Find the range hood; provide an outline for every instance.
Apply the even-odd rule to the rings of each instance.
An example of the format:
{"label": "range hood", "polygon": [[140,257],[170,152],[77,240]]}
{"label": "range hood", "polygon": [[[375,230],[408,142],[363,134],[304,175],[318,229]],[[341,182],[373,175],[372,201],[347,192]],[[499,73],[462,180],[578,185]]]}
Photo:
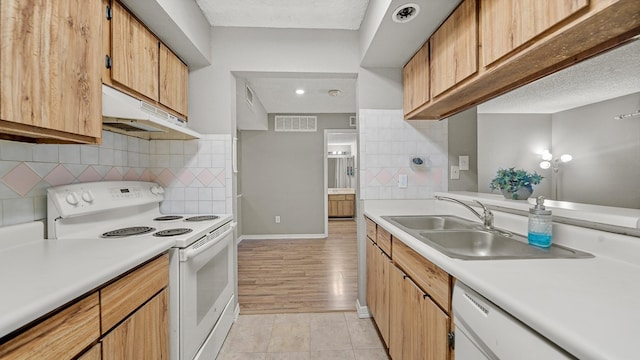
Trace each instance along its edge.
{"label": "range hood", "polygon": [[103,96],[102,103],[103,129],[109,131],[145,139],[154,140],[160,139],[165,140],[171,139],[180,140],[198,139],[202,137],[200,134],[188,128],[186,122],[153,105],[137,99],[117,90],[102,84],[102,92]]}

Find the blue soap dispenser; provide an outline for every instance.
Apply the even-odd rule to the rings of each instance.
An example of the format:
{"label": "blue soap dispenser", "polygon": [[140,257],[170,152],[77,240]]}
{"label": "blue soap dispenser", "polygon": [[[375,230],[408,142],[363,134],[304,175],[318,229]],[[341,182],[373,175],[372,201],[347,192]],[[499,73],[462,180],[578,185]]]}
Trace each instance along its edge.
{"label": "blue soap dispenser", "polygon": [[528,242],[532,245],[544,248],[550,247],[552,242],[552,214],[551,210],[547,210],[544,204],[544,196],[539,196],[536,200],[536,205],[529,210],[528,229]]}

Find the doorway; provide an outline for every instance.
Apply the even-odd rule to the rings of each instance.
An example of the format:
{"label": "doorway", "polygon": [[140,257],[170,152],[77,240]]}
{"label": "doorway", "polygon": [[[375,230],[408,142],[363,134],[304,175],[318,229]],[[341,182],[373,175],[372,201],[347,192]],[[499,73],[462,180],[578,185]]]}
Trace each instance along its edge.
{"label": "doorway", "polygon": [[325,236],[328,235],[330,219],[347,219],[351,220],[355,219],[357,211],[356,207],[357,201],[355,201],[358,178],[358,155],[357,130],[353,129],[324,129],[324,192]]}

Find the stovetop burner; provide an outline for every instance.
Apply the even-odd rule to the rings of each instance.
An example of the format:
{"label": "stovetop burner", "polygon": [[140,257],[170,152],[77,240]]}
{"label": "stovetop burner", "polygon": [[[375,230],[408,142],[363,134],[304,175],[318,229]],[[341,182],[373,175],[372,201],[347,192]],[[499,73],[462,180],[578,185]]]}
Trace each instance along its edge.
{"label": "stovetop burner", "polygon": [[163,216],[157,217],[152,220],[156,221],[166,221],[182,219],[183,217],[184,216],[174,215],[167,215]]}
{"label": "stovetop burner", "polygon": [[143,234],[155,231],[155,228],[146,226],[138,226],[134,227],[130,227],[118,229],[111,231],[106,232],[101,235],[101,237],[106,238],[111,238],[124,237]]}
{"label": "stovetop burner", "polygon": [[175,228],[173,229],[168,229],[160,231],[157,232],[153,234],[153,236],[158,237],[166,237],[177,236],[185,234],[192,232],[192,229],[186,228]]}
{"label": "stovetop burner", "polygon": [[185,219],[185,221],[195,222],[202,221],[207,221],[214,220],[219,218],[219,216],[213,215],[199,215],[201,216],[196,216],[190,217]]}

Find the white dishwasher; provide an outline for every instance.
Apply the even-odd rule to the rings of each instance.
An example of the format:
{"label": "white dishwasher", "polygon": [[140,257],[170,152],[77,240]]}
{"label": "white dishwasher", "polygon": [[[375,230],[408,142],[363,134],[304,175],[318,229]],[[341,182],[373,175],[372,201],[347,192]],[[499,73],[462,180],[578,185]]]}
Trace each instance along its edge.
{"label": "white dishwasher", "polygon": [[452,304],[453,308],[455,328],[455,360],[512,359],[529,360],[576,359],[560,348],[468,287],[457,280],[454,288]]}

